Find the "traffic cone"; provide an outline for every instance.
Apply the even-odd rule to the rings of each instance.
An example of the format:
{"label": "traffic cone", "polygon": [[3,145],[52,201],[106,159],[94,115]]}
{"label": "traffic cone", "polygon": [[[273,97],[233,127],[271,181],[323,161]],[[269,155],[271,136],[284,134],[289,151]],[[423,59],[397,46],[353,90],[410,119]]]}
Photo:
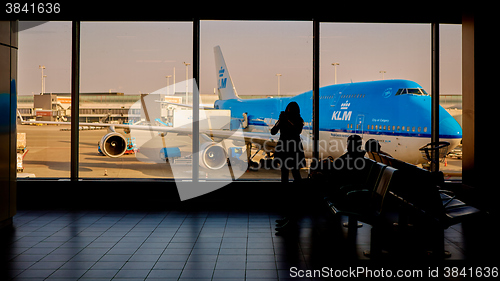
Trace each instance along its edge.
{"label": "traffic cone", "polygon": [[447,167],[447,159],[445,157],[444,166]]}

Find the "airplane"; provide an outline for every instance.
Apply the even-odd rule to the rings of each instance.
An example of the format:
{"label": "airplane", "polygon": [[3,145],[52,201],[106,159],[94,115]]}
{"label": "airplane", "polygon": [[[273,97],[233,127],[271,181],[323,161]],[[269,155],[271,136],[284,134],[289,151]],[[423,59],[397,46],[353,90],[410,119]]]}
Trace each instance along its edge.
{"label": "airplane", "polygon": [[[376,81],[349,83],[326,86],[319,89],[320,104],[319,109],[319,155],[321,160],[329,156],[336,158],[345,153],[347,137],[353,134],[359,134],[365,142],[370,139],[378,140],[384,152],[388,153],[395,158],[413,164],[427,163],[419,149],[430,142],[431,134],[431,97],[418,83],[407,80],[381,80]],[[286,106],[293,101],[297,102],[301,110],[301,114],[305,124],[301,135],[306,157],[311,158],[313,149],[312,132],[312,90],[292,97],[253,99],[241,99],[237,94],[219,45],[214,50],[216,63],[217,85],[219,98],[213,106],[217,109],[230,109],[232,118],[238,118],[249,123],[244,132],[260,132],[264,134],[269,134],[271,128],[279,118],[280,112],[285,110]],[[448,152],[460,144],[462,137],[462,130],[459,124],[444,108],[439,106],[439,140],[451,143]]]}
{"label": "airplane", "polygon": [[[364,141],[375,138],[382,146],[382,150],[397,159],[414,164],[427,163],[418,149],[430,142],[431,114],[431,98],[419,84],[408,80],[382,80],[331,85],[320,88],[319,151],[320,160],[329,156],[336,158],[345,153],[347,137],[354,133],[360,135]],[[214,108],[230,110],[232,119],[240,122],[238,130],[212,129],[204,126],[200,126],[200,167],[210,170],[218,170],[227,166],[229,149],[223,141],[230,140],[237,146],[246,146],[249,163],[251,160],[250,153],[252,145],[260,151],[264,151],[271,157],[280,135],[270,135],[270,129],[278,120],[280,112],[284,111],[289,102],[294,101],[298,103],[301,109],[301,115],[305,122],[301,136],[306,156],[311,158],[313,149],[312,132],[312,90],[292,97],[256,99],[242,99],[238,96],[222,54],[220,46],[215,46],[214,50],[216,66],[217,88],[219,99],[214,104]],[[79,123],[80,126],[98,126],[108,128],[108,132],[101,138],[100,145],[103,154],[109,157],[120,157],[126,152],[127,140],[114,128],[122,128],[128,131],[152,131],[160,133],[176,133],[182,135],[192,135],[192,130],[188,127],[168,127],[161,124],[155,125],[149,125],[114,124],[98,123]],[[440,106],[440,140],[450,142],[449,152],[461,142],[462,130],[460,126],[450,114]],[[136,103],[145,111],[149,111],[152,121],[161,117],[152,113],[162,111],[158,108],[167,102],[159,102],[161,95],[152,93]],[[18,112],[22,124],[67,124],[70,122],[42,121],[24,121]],[[178,106],[192,107],[192,105],[174,104]]]}

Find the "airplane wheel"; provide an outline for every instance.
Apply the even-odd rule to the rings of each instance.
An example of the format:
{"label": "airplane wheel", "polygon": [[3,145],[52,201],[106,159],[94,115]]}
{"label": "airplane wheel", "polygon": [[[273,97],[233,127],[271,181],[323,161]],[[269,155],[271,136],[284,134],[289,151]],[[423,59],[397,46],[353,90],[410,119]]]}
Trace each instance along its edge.
{"label": "airplane wheel", "polygon": [[248,166],[249,170],[254,171],[258,171],[259,169],[259,163],[250,160],[248,164]]}
{"label": "airplane wheel", "polygon": [[240,169],[243,171],[245,171],[249,169],[249,164],[246,162],[241,161],[239,164]]}
{"label": "airplane wheel", "polygon": [[265,169],[267,170],[269,169],[267,163],[266,159],[261,159],[260,162],[260,167]]}

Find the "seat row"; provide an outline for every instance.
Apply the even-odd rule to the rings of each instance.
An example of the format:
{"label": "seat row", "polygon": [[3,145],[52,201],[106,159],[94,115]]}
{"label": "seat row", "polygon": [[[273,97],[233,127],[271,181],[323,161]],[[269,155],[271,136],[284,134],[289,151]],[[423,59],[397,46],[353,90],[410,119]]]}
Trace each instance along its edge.
{"label": "seat row", "polygon": [[[426,232],[431,233],[432,239],[431,251],[436,258],[442,258],[450,255],[444,251],[444,229],[480,214],[480,210],[458,199],[452,192],[441,189],[444,182],[443,173],[434,173],[405,162],[400,161],[384,155],[375,155],[379,162],[367,158],[363,159],[365,164],[362,169],[355,171],[353,183],[344,183],[339,186],[334,184],[336,177],[343,175],[342,170],[330,174],[333,187],[325,190],[323,197],[331,213],[336,216],[348,216],[348,233],[355,233],[359,221],[372,225],[370,248],[369,254],[373,258],[379,257],[382,252],[382,240],[386,228],[393,225],[394,213],[397,218],[397,225],[402,226],[412,225],[416,227],[424,228]],[[328,183],[328,177],[321,176],[322,183]]]}

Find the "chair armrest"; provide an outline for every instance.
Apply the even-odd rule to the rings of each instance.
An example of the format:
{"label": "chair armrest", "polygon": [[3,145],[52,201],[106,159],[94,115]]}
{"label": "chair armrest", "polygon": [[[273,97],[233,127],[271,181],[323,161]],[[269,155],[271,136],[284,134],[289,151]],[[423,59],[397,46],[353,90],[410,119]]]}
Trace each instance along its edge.
{"label": "chair armrest", "polygon": [[347,204],[351,204],[352,206],[356,206],[357,208],[361,207],[365,207],[369,204],[372,197],[372,191],[364,189],[362,190],[355,190],[351,191],[346,194],[345,199]]}

